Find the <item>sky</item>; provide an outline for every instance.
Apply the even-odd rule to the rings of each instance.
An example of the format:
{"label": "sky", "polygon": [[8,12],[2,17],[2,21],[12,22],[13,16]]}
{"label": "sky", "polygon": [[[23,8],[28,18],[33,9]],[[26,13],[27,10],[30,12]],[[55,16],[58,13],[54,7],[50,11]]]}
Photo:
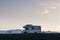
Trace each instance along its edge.
{"label": "sky", "polygon": [[17,29],[23,29],[23,26],[27,24],[38,25],[40,25],[42,29],[42,31],[56,31],[60,32],[60,0],[0,0],[0,30],[4,30]]}

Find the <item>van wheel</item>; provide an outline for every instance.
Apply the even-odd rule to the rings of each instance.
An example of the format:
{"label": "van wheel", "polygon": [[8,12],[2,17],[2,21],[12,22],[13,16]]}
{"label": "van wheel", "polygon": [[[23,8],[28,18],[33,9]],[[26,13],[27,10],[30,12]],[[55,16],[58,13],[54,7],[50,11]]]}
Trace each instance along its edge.
{"label": "van wheel", "polygon": [[37,34],[37,32],[34,33]]}
{"label": "van wheel", "polygon": [[23,33],[28,33],[26,31]]}

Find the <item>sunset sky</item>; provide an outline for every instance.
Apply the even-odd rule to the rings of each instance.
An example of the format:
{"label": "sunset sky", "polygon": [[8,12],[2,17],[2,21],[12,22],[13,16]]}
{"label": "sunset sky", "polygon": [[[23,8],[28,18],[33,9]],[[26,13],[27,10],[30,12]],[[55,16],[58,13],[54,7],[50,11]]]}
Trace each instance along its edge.
{"label": "sunset sky", "polygon": [[42,31],[56,31],[60,32],[60,0],[0,0],[0,30],[4,30],[17,29],[23,29],[23,26],[27,24],[40,25],[42,26]]}

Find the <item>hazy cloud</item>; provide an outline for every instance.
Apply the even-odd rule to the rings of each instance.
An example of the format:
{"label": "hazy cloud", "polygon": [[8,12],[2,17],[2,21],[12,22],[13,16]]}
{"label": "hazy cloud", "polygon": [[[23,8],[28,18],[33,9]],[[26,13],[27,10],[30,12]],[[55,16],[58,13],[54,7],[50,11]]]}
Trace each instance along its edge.
{"label": "hazy cloud", "polygon": [[41,9],[41,13],[44,14],[48,14],[49,11],[54,10],[55,12],[55,10],[60,8],[60,2],[57,2],[55,1],[50,0],[45,2],[40,3]]}
{"label": "hazy cloud", "polygon": [[41,6],[44,8],[53,9],[60,8],[60,2],[52,1],[47,1],[49,2],[40,3],[40,7]]}
{"label": "hazy cloud", "polygon": [[48,14],[49,10],[48,12],[48,9],[45,9],[40,12],[43,14]]}
{"label": "hazy cloud", "polygon": [[48,9],[57,9],[55,8],[57,7],[53,6]]}

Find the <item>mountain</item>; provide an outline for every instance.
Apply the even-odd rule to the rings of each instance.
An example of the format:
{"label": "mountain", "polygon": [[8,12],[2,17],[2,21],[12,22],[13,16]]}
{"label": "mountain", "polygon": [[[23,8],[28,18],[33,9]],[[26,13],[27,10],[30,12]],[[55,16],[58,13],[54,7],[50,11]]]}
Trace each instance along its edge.
{"label": "mountain", "polygon": [[22,30],[16,29],[17,30],[12,30],[0,31],[0,34],[18,34],[22,33]]}
{"label": "mountain", "polygon": [[43,31],[40,33],[58,33],[60,32],[49,31]]}

